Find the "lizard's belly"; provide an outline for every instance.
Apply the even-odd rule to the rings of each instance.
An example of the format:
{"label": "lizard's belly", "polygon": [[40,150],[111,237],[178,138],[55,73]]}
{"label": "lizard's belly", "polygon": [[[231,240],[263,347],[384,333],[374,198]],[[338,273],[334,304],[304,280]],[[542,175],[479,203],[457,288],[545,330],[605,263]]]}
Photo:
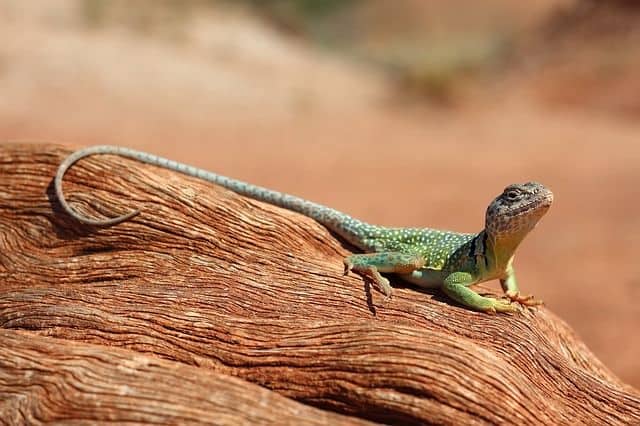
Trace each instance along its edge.
{"label": "lizard's belly", "polygon": [[442,275],[442,271],[438,270],[428,269],[427,268],[414,271],[410,274],[401,274],[400,276],[403,280],[424,288],[437,288],[441,287],[443,279]]}

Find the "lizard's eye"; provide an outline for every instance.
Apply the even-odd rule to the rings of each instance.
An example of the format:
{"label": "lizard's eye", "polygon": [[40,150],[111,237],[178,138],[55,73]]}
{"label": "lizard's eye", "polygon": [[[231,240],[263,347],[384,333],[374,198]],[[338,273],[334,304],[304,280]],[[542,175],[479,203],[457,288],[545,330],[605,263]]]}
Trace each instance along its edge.
{"label": "lizard's eye", "polygon": [[519,196],[519,192],[514,190],[511,190],[506,193],[506,197],[510,200],[516,200]]}

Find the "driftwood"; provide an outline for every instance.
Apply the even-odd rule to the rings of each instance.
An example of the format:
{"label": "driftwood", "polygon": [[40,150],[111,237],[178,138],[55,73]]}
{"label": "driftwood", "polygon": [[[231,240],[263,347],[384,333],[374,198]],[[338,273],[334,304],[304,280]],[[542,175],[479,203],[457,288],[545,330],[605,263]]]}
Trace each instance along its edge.
{"label": "driftwood", "polygon": [[242,197],[218,187],[182,175],[113,156],[92,157],[75,164],[65,179],[65,191],[74,208],[94,217],[114,216],[135,207],[143,212],[131,221],[109,228],[91,228],[75,222],[61,211],[51,187],[56,167],[69,150],[50,145],[15,145],[0,146],[0,418],[10,424],[57,420],[82,422],[111,421],[194,423],[356,423],[364,420],[409,424],[515,423],[519,424],[640,423],[640,392],[622,383],[596,359],[565,323],[544,308],[507,315],[486,315],[457,306],[436,292],[429,293],[399,284],[391,301],[357,276],[342,274],[342,258],[350,250],[319,224],[300,215]]}

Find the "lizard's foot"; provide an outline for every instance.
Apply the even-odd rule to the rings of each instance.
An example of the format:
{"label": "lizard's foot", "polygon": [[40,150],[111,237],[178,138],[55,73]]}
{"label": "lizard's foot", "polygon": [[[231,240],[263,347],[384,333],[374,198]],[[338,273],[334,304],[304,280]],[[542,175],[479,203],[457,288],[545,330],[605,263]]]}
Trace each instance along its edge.
{"label": "lizard's foot", "polygon": [[390,299],[393,293],[393,289],[390,284],[389,280],[381,275],[378,271],[376,267],[371,265],[357,266],[353,263],[353,258],[357,256],[368,256],[366,255],[354,255],[356,256],[351,256],[344,259],[344,275],[348,275],[349,272],[353,270],[361,275],[364,274],[370,277],[371,279],[378,287],[386,297],[386,299]]}
{"label": "lizard's foot", "polygon": [[483,309],[484,313],[494,314],[498,312],[516,312],[518,311],[517,307],[513,305],[509,302],[507,302],[492,298],[486,298],[492,303],[488,308]]}
{"label": "lizard's foot", "polygon": [[508,299],[514,302],[517,302],[523,305],[528,307],[542,305],[544,301],[534,299],[533,295],[522,296],[519,292],[506,292],[505,294]]}

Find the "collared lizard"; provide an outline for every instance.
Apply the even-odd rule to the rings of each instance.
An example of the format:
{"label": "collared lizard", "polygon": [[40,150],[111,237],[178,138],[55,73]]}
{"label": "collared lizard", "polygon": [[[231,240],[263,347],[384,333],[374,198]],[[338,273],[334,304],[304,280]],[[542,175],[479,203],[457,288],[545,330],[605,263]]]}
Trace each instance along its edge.
{"label": "collared lizard", "polygon": [[[389,298],[393,291],[388,279],[379,273],[394,273],[406,281],[425,288],[439,288],[452,299],[470,308],[490,313],[516,311],[515,302],[530,306],[542,303],[531,296],[520,296],[512,264],[516,248],[547,211],[553,202],[553,193],[538,182],[508,185],[491,203],[486,211],[485,228],[477,234],[453,232],[427,228],[389,228],[366,223],[334,209],[287,194],[243,182],[151,154],[117,146],[95,146],[75,151],[59,165],[54,183],[57,196],[64,210],[81,223],[96,226],[111,226],[130,219],[140,212],[135,210],[121,216],[104,220],[87,218],[74,211],[65,199],[62,188],[62,180],[67,170],[80,159],[97,154],[117,155],[175,171],[214,183],[242,195],[300,213],[317,221],[365,253],[350,255],[344,259],[345,274],[352,271],[369,276]],[[468,287],[474,284],[499,278],[507,300],[484,297]]]}

